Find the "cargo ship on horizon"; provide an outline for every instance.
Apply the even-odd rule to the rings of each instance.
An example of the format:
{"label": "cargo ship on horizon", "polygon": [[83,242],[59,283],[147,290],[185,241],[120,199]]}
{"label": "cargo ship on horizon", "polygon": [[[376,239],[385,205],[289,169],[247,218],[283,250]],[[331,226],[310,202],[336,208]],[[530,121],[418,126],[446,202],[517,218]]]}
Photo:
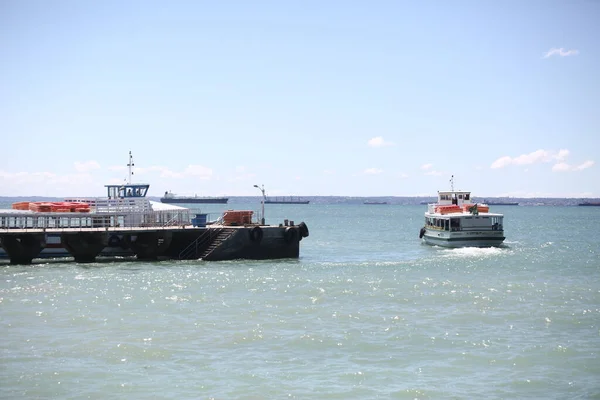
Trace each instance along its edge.
{"label": "cargo ship on horizon", "polygon": [[311,202],[308,200],[306,200],[298,198],[293,198],[291,195],[288,199],[288,197],[270,197],[272,198],[267,197],[264,201],[265,204],[308,204]]}
{"label": "cargo ship on horizon", "polygon": [[487,205],[504,206],[518,206],[519,204],[519,202],[501,201],[487,201],[485,199],[483,203]]}
{"label": "cargo ship on horizon", "polygon": [[599,206],[600,208],[600,202],[583,202],[578,204],[580,206]]}
{"label": "cargo ship on horizon", "polygon": [[225,204],[230,200],[226,197],[204,197],[195,195],[193,196],[178,196],[167,190],[164,195],[160,200],[162,203],[175,204]]}

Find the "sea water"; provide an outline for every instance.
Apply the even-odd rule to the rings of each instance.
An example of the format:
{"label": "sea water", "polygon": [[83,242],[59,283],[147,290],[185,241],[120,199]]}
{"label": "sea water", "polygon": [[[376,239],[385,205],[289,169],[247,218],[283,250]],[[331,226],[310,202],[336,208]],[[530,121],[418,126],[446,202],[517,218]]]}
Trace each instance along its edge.
{"label": "sea water", "polygon": [[[376,205],[266,205],[266,222],[276,224],[286,219],[306,222],[311,234],[302,241],[299,260],[202,262],[196,261],[137,262],[127,260],[82,264],[56,259],[26,266],[0,265],[0,397],[6,399],[415,399],[600,398],[600,207],[493,207],[493,211],[505,213],[506,244],[501,248],[443,249],[422,244],[418,238],[426,206]],[[221,208],[256,209],[256,204],[207,206],[207,213]]]}

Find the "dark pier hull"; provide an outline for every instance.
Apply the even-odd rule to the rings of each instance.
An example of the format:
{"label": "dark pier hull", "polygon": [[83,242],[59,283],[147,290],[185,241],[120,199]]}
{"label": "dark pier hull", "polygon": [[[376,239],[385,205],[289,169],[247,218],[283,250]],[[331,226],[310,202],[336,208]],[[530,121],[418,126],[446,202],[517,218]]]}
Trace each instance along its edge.
{"label": "dark pier hull", "polygon": [[[125,228],[91,229],[84,231],[78,229],[48,230],[44,232],[15,230],[5,230],[0,233],[0,258],[9,259],[12,264],[30,264],[34,259],[67,256],[78,262],[94,262],[97,257],[130,256],[142,260],[199,260],[214,261],[240,259],[263,259],[298,258],[302,238],[308,236],[308,229],[304,223],[297,226],[249,226],[231,227],[227,226],[154,228],[146,229]],[[48,235],[54,236],[60,235],[60,252],[46,250]]]}

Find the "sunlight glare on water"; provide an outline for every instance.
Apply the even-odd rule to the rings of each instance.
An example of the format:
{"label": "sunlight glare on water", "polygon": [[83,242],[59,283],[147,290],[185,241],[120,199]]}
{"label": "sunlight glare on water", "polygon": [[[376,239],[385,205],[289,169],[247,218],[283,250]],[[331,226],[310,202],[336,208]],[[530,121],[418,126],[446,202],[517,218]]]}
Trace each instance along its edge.
{"label": "sunlight glare on water", "polygon": [[[301,242],[300,260],[205,262],[201,261],[133,262],[127,260],[81,264],[58,260],[27,266],[0,265],[1,332],[0,399],[104,398],[247,398],[318,398],[329,399],[397,398],[416,399],[447,398],[593,398],[600,395],[598,354],[600,339],[600,250],[594,233],[599,211],[564,207],[514,207],[505,209],[507,242],[502,248],[445,249],[421,244],[418,238],[424,207],[414,206],[365,207],[344,205],[311,205],[303,206],[274,206],[268,210],[274,221],[286,218],[307,222],[311,234]],[[553,229],[536,229],[541,217],[554,221]]]}

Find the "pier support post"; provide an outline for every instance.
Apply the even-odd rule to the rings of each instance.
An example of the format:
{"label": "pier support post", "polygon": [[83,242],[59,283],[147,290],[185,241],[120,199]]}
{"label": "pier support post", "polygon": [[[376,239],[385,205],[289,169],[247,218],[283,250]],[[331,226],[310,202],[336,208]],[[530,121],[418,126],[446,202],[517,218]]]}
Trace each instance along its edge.
{"label": "pier support post", "polygon": [[131,249],[136,255],[137,259],[144,260],[155,260],[164,255],[172,240],[173,233],[169,231],[162,231],[158,232],[139,232],[136,237],[131,239]]}
{"label": "pier support post", "polygon": [[105,232],[76,232],[72,233],[65,233],[61,234],[61,241],[65,247],[74,258],[76,262],[80,262],[85,263],[90,262],[94,262],[96,258],[100,253],[108,244],[108,234]]}
{"label": "pier support post", "polygon": [[45,246],[46,245],[45,234],[22,234],[20,235],[2,235],[0,238],[2,246],[10,258],[10,264],[31,264],[32,260],[37,257]]}

